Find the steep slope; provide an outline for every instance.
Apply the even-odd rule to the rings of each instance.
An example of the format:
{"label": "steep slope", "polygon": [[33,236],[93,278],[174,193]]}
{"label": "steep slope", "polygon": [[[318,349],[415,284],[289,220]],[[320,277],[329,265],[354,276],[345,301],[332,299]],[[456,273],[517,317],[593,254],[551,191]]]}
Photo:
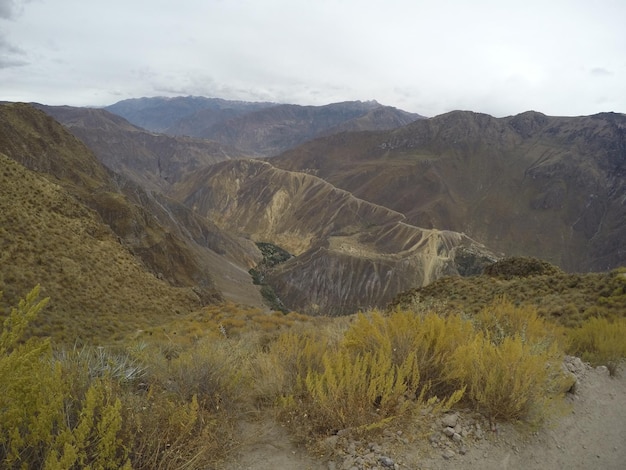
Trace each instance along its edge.
{"label": "steep slope", "polygon": [[585,321],[591,318],[615,318],[626,317],[626,268],[619,268],[609,272],[575,273],[566,273],[544,261],[535,258],[511,257],[502,259],[486,267],[481,275],[466,277],[451,277],[439,279],[429,285],[409,290],[398,295],[390,305],[388,309],[411,307],[417,300],[426,304],[445,305],[446,310],[463,312],[468,315],[476,314],[500,298],[505,297],[506,301],[517,305],[529,305],[536,309],[540,315],[569,327],[579,327]]}
{"label": "steep slope", "polygon": [[[46,257],[25,257],[22,264],[9,260],[1,265],[3,271],[10,268],[16,281],[10,283],[8,303],[31,286],[33,280],[45,285],[51,279],[57,278],[68,288],[59,293],[47,291],[49,295],[63,295],[61,316],[76,315],[79,319],[87,312],[93,312],[93,305],[84,303],[80,293],[71,294],[71,287],[82,285],[54,271],[55,264],[46,260],[72,258],[72,271],[82,273],[91,283],[107,276],[92,270],[91,257],[83,255],[91,247],[98,254],[99,241],[88,237],[77,240],[60,229],[81,230],[82,225],[99,225],[87,232],[107,233],[119,248],[156,283],[162,287],[163,294],[155,297],[142,312],[161,301],[161,310],[155,308],[155,319],[165,308],[169,312],[185,309],[220,300],[224,297],[257,305],[261,304],[261,297],[251,283],[247,270],[259,260],[259,252],[250,242],[230,237],[180,204],[157,195],[147,193],[135,184],[108,171],[82,143],[44,113],[24,104],[0,105],[0,152],[6,157],[2,164],[23,169],[14,173],[7,171],[2,174],[11,181],[19,181],[20,175],[35,172],[33,177],[43,186],[48,182],[58,188],[59,199],[71,201],[67,217],[75,213],[80,220],[63,225],[64,218],[54,219],[58,206],[41,199],[53,190],[44,189],[26,196],[17,192],[16,184],[5,184],[1,200],[13,208],[3,212],[3,216],[14,215],[2,223],[4,230],[5,255],[10,257],[14,246],[21,247],[20,240],[9,236],[19,227],[15,219],[21,213],[24,220],[55,219],[54,226],[32,224],[46,230],[26,234],[31,240],[39,238],[52,244],[40,250]],[[115,311],[128,312],[126,307],[115,308],[110,305],[124,304],[128,290],[121,289],[109,293],[111,300],[103,303],[94,313],[110,314]],[[168,293],[170,288],[177,288],[192,300],[182,304]],[[127,279],[120,272],[115,284],[107,284],[107,288],[124,283],[142,289],[131,279]],[[61,239],[76,243],[76,257],[72,253],[72,246]],[[23,205],[13,204],[17,201],[29,201]],[[112,252],[110,260],[120,258]],[[154,289],[146,287],[146,292],[153,293]],[[82,222],[83,217],[92,218]]]}
{"label": "steep slope", "polygon": [[189,312],[201,305],[198,296],[189,288],[174,287],[162,280],[157,279],[118,239],[117,235],[103,223],[97,213],[82,204],[62,186],[49,180],[40,173],[29,170],[0,152],[0,289],[3,293],[0,303],[2,318],[7,307],[14,304],[36,284],[42,284],[42,296],[49,296],[51,300],[45,315],[38,318],[35,324],[35,334],[51,335],[61,341],[70,343],[86,341],[107,342],[151,325],[173,320],[177,315]]}
{"label": "steep slope", "polygon": [[396,294],[410,287],[420,286],[446,274],[471,273],[494,259],[491,253],[462,234],[435,230],[425,230],[406,224],[400,213],[363,201],[311,175],[279,170],[268,163],[256,160],[240,160],[220,163],[200,171],[176,185],[172,195],[198,213],[214,221],[222,228],[248,236],[257,242],[271,242],[297,256],[275,267],[266,278],[287,307],[308,313],[337,314],[351,313],[361,308],[386,305]]}
{"label": "steep slope", "polygon": [[365,226],[382,225],[403,220],[402,215],[376,205],[363,203],[345,191],[334,188],[320,179],[304,174],[277,170],[268,163],[255,160],[237,160],[217,164],[197,172],[173,188],[172,196],[197,212],[212,220],[222,228],[246,234],[259,241],[271,241],[294,254],[300,254],[329,235],[341,231],[356,232]]}
{"label": "steep slope", "polygon": [[586,117],[567,118],[549,117],[534,111],[503,119],[469,112],[454,112],[433,118],[416,121],[396,131],[346,134],[315,140],[272,159],[272,164],[288,170],[301,171],[316,175],[360,198],[391,208],[405,215],[408,222],[419,226],[460,231],[500,252],[540,257],[571,271],[606,270],[626,263],[626,207],[623,202],[626,186],[626,116],[608,113]]}
{"label": "steep slope", "polygon": [[35,105],[68,128],[72,133],[86,144],[107,167],[130,178],[147,190],[164,191],[173,183],[186,174],[204,166],[232,158],[240,158],[244,156],[240,151],[215,142],[185,137],[176,137],[152,133],[131,124],[124,119],[103,109],[80,108],[65,106],[54,106]]}

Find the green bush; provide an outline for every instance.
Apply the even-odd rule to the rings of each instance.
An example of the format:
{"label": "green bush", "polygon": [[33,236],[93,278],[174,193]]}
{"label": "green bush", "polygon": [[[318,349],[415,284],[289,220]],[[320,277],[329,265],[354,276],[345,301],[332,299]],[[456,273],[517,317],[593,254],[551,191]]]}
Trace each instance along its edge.
{"label": "green bush", "polygon": [[563,271],[557,267],[545,261],[536,258],[528,257],[508,257],[494,263],[485,267],[484,274],[497,278],[508,279],[515,277],[526,277],[544,275],[553,275],[562,273]]}

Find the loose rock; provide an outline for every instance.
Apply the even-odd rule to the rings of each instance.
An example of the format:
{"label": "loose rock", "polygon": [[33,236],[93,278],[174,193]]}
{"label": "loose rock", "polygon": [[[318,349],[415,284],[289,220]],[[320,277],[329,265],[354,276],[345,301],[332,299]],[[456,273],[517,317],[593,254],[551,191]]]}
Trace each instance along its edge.
{"label": "loose rock", "polygon": [[442,417],[441,421],[443,426],[445,427],[449,427],[453,428],[457,425],[459,417],[460,416],[456,413],[450,413],[452,414],[447,414]]}
{"label": "loose rock", "polygon": [[447,460],[451,459],[455,457],[456,453],[450,449],[446,449],[442,454],[443,458]]}

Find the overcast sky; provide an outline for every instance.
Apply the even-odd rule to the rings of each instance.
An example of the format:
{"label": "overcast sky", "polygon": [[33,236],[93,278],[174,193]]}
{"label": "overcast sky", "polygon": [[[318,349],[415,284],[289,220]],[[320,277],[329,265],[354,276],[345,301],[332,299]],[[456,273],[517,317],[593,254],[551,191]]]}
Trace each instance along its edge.
{"label": "overcast sky", "polygon": [[532,109],[551,115],[586,115],[604,111],[626,112],[626,0],[613,0],[175,0],[0,0],[0,101],[35,101],[51,105],[102,106],[132,97],[194,95],[231,99],[317,105],[350,100],[369,100],[430,116],[461,108],[501,117]]}

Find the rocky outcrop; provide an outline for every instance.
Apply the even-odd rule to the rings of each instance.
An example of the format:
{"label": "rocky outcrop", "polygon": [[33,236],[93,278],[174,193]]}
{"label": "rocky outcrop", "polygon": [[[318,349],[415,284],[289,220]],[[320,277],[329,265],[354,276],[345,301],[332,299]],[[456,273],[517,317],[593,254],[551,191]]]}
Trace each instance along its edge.
{"label": "rocky outcrop", "polygon": [[[463,235],[453,232],[444,232],[408,226],[401,227],[409,239],[415,239],[415,243],[410,247],[403,241],[393,246],[384,240],[384,232],[396,230],[396,223],[371,231],[348,236],[329,237],[324,245],[315,246],[298,256],[277,267],[269,277],[269,282],[284,303],[294,309],[308,313],[330,315],[340,315],[376,307],[384,307],[399,293],[413,286],[423,286],[443,276],[460,274],[456,256],[461,248],[469,246],[476,250],[477,244]],[[481,256],[489,256],[487,250],[481,248]]]}

